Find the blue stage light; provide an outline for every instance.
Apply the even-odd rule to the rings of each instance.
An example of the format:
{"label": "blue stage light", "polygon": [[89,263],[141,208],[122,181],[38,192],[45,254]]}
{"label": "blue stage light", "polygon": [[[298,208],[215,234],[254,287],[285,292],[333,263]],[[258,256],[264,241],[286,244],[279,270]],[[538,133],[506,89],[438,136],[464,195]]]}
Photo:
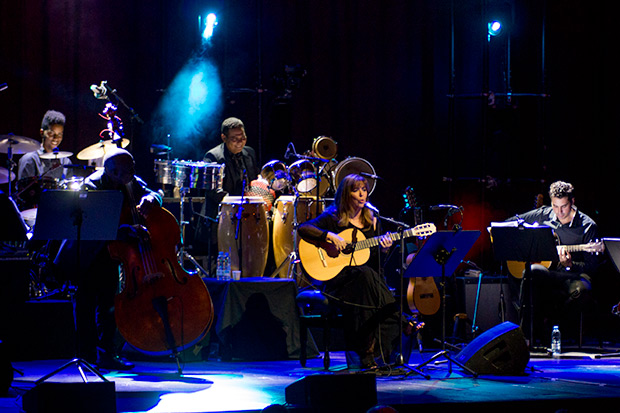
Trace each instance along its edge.
{"label": "blue stage light", "polygon": [[204,40],[209,40],[212,36],[214,32],[215,27],[218,24],[217,17],[214,13],[210,13],[206,16],[205,21],[205,23],[203,33],[202,31],[202,36]]}
{"label": "blue stage light", "polygon": [[489,40],[491,36],[497,36],[501,34],[503,30],[503,26],[501,22],[496,20],[488,22],[488,30]]}

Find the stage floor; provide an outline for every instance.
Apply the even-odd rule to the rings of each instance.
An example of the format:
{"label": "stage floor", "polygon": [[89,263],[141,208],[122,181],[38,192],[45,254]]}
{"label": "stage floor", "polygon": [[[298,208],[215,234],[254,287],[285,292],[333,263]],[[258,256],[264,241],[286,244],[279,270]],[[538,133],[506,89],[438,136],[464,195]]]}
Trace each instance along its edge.
{"label": "stage floor", "polygon": [[[404,374],[403,368],[393,372],[383,371],[376,376],[377,404],[393,406],[398,412],[489,411],[520,412],[533,407],[539,412],[577,411],[583,408],[609,410],[620,397],[620,358],[593,352],[573,352],[554,358],[532,354],[524,375],[518,376],[471,376],[454,363],[449,363],[442,357],[420,369],[431,378],[425,378],[416,373]],[[124,373],[116,372],[104,373],[106,378],[115,383],[117,412],[203,412],[260,411],[272,404],[286,405],[289,411],[328,411],[322,407],[315,410],[286,404],[285,388],[304,376],[321,374],[338,375],[369,374],[347,369],[344,352],[333,352],[330,372],[323,371],[321,357],[309,360],[306,368],[301,367],[298,360],[259,362],[236,362],[208,361],[185,363],[180,376],[175,362],[136,361],[136,369]],[[0,399],[0,412],[22,412],[22,396],[35,386],[35,381],[65,364],[69,360],[13,361],[13,366],[17,371],[8,395]],[[75,365],[71,365],[45,382],[82,382]],[[434,355],[434,351],[412,354],[409,366],[416,366]],[[100,381],[95,375],[88,375],[89,381]],[[51,411],[63,411],[62,406],[56,406]]]}

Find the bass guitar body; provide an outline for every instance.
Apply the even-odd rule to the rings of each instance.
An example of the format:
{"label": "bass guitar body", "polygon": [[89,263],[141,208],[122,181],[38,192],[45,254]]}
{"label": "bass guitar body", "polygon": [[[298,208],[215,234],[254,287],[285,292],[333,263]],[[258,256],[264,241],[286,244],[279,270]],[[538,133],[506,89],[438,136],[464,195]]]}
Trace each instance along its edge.
{"label": "bass guitar body", "polygon": [[127,342],[144,353],[158,355],[175,354],[203,339],[212,324],[214,311],[212,301],[206,286],[200,276],[188,273],[180,264],[176,252],[176,247],[181,242],[179,226],[175,217],[164,208],[153,207],[144,221],[144,225],[148,231],[148,240],[130,238],[126,241],[114,241],[108,245],[111,257],[122,262],[124,273],[124,288],[115,298],[115,316],[118,329]]}

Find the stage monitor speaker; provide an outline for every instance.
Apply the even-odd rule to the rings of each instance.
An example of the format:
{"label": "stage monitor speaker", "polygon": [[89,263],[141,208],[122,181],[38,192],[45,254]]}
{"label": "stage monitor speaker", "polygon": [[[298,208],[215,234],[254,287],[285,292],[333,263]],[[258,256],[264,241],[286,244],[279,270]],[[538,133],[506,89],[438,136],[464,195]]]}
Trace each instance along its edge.
{"label": "stage monitor speaker", "polygon": [[523,375],[529,360],[529,350],[521,328],[515,324],[510,322],[504,322],[488,330],[473,340],[461,351],[456,355],[456,360],[477,373],[483,375]]}
{"label": "stage monitor speaker", "polygon": [[98,382],[78,382],[72,383],[44,382],[39,384],[24,394],[22,400],[22,404],[23,410],[27,413],[54,413],[58,412],[69,413],[81,413],[85,412],[94,413],[115,413],[117,410],[116,406],[115,383],[111,381],[106,382],[102,381]]}
{"label": "stage monitor speaker", "polygon": [[314,408],[320,408],[320,411],[365,411],[377,404],[376,375],[372,374],[320,374],[302,377],[285,388],[286,402],[289,404]]}

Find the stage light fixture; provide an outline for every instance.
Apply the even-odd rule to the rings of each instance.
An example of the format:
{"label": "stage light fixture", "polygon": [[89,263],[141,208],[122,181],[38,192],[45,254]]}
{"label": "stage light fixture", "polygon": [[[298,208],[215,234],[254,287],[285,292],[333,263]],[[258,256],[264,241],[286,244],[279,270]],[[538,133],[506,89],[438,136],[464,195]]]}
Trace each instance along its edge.
{"label": "stage light fixture", "polygon": [[487,25],[488,29],[488,39],[490,40],[491,37],[498,36],[503,32],[503,26],[501,22],[497,20],[492,20],[494,21],[489,21]]}
{"label": "stage light fixture", "polygon": [[[208,40],[211,38],[218,23],[216,14],[212,13],[210,13],[206,16],[205,20],[204,29],[202,33],[202,36],[204,40]],[[200,21],[200,16],[199,19]]]}

